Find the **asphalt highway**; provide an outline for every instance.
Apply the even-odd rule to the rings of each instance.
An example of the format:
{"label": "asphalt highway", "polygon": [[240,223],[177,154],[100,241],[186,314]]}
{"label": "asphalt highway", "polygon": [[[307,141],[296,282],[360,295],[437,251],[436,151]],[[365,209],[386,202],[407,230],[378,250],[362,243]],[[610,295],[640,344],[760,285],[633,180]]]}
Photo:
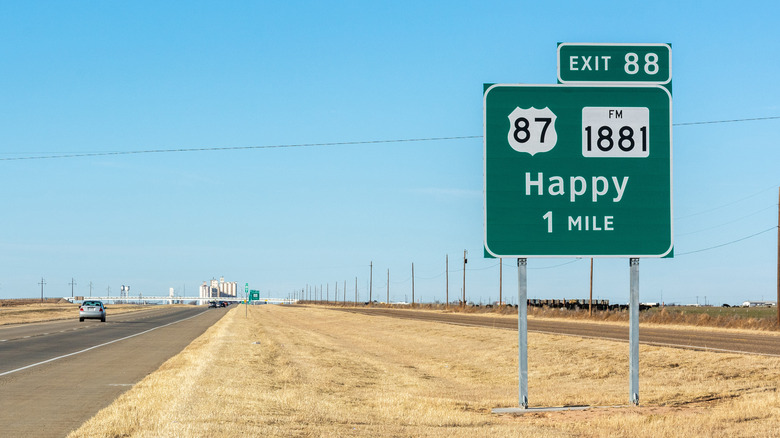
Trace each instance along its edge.
{"label": "asphalt highway", "polygon": [[[689,349],[767,355],[780,357],[780,338],[778,334],[758,332],[698,329],[670,328],[659,326],[648,326],[640,324],[639,335],[640,343],[644,344]],[[492,327],[513,330],[517,330],[517,317],[501,317],[456,313],[444,313],[396,309],[374,308],[346,308],[338,309],[369,315],[416,319],[454,324]],[[528,331],[623,341],[628,342],[629,334],[628,324],[610,324],[551,319],[544,320],[528,318]]]}
{"label": "asphalt highway", "polygon": [[207,309],[203,306],[181,307],[162,306],[148,310],[112,316],[109,305],[106,324],[95,320],[78,321],[77,312],[72,320],[59,321],[0,327],[0,435],[11,437],[63,437],[110,403],[144,377],[157,369],[164,361],[178,353],[226,313],[226,309]]}

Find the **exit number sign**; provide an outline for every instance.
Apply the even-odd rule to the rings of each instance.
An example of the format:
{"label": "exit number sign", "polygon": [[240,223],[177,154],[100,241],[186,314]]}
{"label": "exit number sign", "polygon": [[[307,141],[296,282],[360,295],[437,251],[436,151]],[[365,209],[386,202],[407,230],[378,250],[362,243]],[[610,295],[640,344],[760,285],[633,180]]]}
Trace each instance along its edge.
{"label": "exit number sign", "polygon": [[558,48],[558,82],[563,83],[592,82],[604,82],[634,84],[653,84],[662,85],[669,84],[672,76],[671,67],[671,47],[667,44],[601,44],[579,43],[559,43]]}

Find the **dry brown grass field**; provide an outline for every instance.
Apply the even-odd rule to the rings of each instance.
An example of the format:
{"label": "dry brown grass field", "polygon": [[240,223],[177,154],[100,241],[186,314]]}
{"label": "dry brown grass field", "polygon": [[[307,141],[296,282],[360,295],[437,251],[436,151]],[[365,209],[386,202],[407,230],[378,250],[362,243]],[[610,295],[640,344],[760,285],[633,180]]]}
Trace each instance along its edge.
{"label": "dry brown grass field", "polygon": [[243,437],[247,436],[522,437],[584,436],[589,437],[780,437],[780,358],[692,351],[648,346],[640,346],[640,407],[625,407],[628,397],[628,347],[625,343],[529,333],[529,395],[531,407],[571,405],[603,406],[591,410],[528,414],[521,416],[491,414],[491,408],[517,406],[517,334],[512,331],[359,315],[315,307],[265,306],[250,307],[247,318],[243,306],[236,306],[213,327],[73,433],[69,437]]}
{"label": "dry brown grass field", "polygon": [[[655,307],[640,313],[640,324],[677,325],[693,327],[707,327],[737,329],[757,330],[778,332],[779,327],[776,308],[765,307],[753,308],[729,307],[730,308],[707,306],[698,307],[688,306]],[[593,315],[589,314],[587,307],[577,310],[528,306],[528,316],[549,319],[569,319],[593,322],[627,323],[629,319],[629,312],[620,310],[602,311],[594,310]],[[517,316],[517,309],[511,306],[464,306],[422,303],[415,306],[416,310],[492,315]],[[401,305],[374,303],[369,307],[382,308],[411,309],[410,305]],[[338,307],[352,307],[353,303],[315,302],[314,304]]]}
{"label": "dry brown grass field", "polygon": [[[62,300],[63,302],[51,300],[46,301],[42,303],[40,301],[30,300],[30,302],[24,303],[14,302],[13,304],[6,302],[5,305],[0,305],[0,326],[9,324],[28,323],[78,318],[78,305]],[[145,306],[130,304],[110,304],[107,309],[108,319],[112,315],[140,310],[149,308],[149,306]]]}

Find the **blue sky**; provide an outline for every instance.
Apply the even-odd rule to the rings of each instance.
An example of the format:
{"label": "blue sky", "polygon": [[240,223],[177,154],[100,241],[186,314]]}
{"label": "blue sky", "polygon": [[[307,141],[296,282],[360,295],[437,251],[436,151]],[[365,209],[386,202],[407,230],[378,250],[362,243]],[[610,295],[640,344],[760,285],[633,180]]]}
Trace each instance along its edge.
{"label": "blue sky", "polygon": [[[776,226],[780,164],[779,119],[688,126],[684,123],[780,116],[778,4],[774,2],[655,2],[637,6],[630,2],[594,1],[555,6],[542,2],[258,2],[0,2],[0,162],[4,210],[1,216],[0,297],[37,297],[44,276],[47,296],[69,296],[73,277],[77,295],[117,292],[123,283],[147,295],[166,294],[169,286],[193,296],[202,281],[221,276],[278,297],[313,284],[354,294],[356,276],[361,299],[367,299],[369,263],[374,262],[374,298],[385,299],[389,268],[391,300],[411,300],[411,263],[415,265],[415,298],[444,301],[446,255],[450,259],[450,299],[461,294],[463,250],[469,251],[465,288],[470,301],[498,299],[498,261],[482,258],[482,83],[555,84],[557,42],[671,43],[673,51],[674,187],[675,259],[641,261],[641,301],[737,303],[747,299],[775,299],[777,230],[707,251],[694,252],[744,238]],[[543,298],[587,298],[588,259],[530,259],[528,296]],[[628,260],[596,259],[593,296],[622,303],[628,300]],[[304,145],[468,136],[463,139],[8,160],[46,155],[178,149]],[[503,294],[516,297],[515,261],[505,259]]]}

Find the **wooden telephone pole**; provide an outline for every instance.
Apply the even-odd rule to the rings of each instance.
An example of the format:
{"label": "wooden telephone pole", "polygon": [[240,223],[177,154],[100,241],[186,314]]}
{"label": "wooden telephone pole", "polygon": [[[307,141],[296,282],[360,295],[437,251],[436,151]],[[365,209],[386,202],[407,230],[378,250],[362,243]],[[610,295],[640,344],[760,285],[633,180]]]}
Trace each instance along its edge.
{"label": "wooden telephone pole", "polygon": [[590,265],[590,284],[589,305],[589,316],[592,316],[592,302],[593,282],[593,259],[591,256]]}
{"label": "wooden telephone pole", "polygon": [[467,257],[466,259],[467,252],[468,251],[464,250],[463,263],[463,295],[462,306],[465,307],[466,305],[466,269]]}
{"label": "wooden telephone pole", "polygon": [[445,308],[448,308],[449,303],[448,292],[449,279],[448,270],[448,255],[446,255],[445,258],[445,275],[446,279],[445,298]]}

